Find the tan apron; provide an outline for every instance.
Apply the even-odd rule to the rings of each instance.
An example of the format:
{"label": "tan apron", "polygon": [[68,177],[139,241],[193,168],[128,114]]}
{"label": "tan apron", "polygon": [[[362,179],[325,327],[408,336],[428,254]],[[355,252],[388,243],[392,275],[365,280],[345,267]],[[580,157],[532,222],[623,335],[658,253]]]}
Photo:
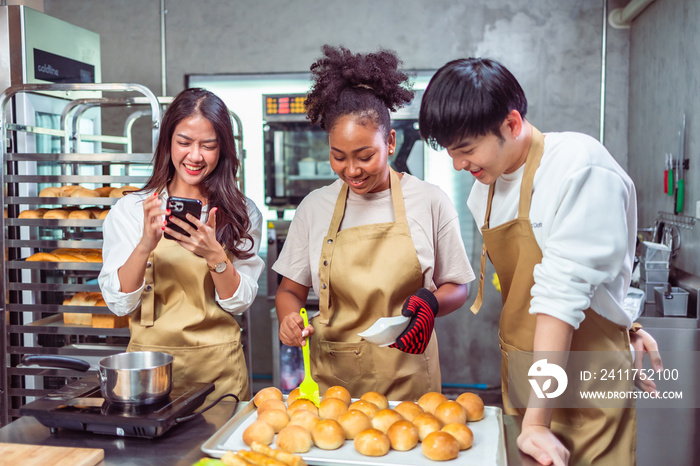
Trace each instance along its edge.
{"label": "tan apron", "polygon": [[[501,376],[503,403],[507,414],[524,414],[524,409],[512,409],[508,397],[508,351],[533,351],[536,316],[529,314],[531,290],[534,284],[534,267],[542,261],[542,253],[534,235],[529,217],[533,180],[544,150],[544,136],[533,126],[532,140],[523,174],[518,213],[518,218],[493,228],[488,228],[495,183],[490,186],[484,225],[482,229],[484,244],[482,251],[479,290],[472,311],[477,313],[482,302],[486,251],[498,275],[502,294],[503,306],[499,324],[499,338],[502,355]],[[571,452],[570,465],[620,465],[635,464],[636,436],[636,414],[634,409],[616,408],[554,409],[551,429]],[[585,312],[585,318],[578,329],[573,332],[571,351],[623,351],[629,353],[629,335],[626,329],[604,318],[589,308]],[[631,368],[631,353],[628,361]]]}
{"label": "tan apron", "polygon": [[149,256],[141,307],[132,314],[131,327],[131,338],[127,351],[161,351],[173,355],[173,380],[177,382],[188,381],[215,384],[215,389],[206,400],[213,400],[224,394],[233,393],[243,400],[249,400],[249,384],[245,359],[240,340],[241,330],[233,315],[223,310],[216,302],[214,284],[205,260],[180,246],[176,241],[163,239]]}
{"label": "tan apron", "polygon": [[322,248],[320,262],[320,316],[311,320],[315,330],[310,346],[313,362],[312,372],[323,393],[330,386],[341,385],[347,388],[353,397],[360,397],[365,391],[378,391],[392,400],[416,400],[427,391],[441,391],[441,385],[437,339],[434,332],[424,354],[408,354],[394,348],[381,347],[364,341],[356,334],[369,328],[379,317],[400,316],[403,302],[410,295],[423,286],[422,272],[408,226],[400,181],[397,174],[391,169],[390,174],[391,193],[395,222],[364,225],[339,231],[345,209],[348,187],[344,183],[338,196],[330,226]]}

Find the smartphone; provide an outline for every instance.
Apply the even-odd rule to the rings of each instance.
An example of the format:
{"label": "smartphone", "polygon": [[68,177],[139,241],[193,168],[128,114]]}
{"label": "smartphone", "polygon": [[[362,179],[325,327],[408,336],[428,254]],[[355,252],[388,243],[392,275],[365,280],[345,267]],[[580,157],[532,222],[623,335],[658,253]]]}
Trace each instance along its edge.
{"label": "smartphone", "polygon": [[[186,214],[188,213],[199,219],[201,215],[202,205],[201,201],[195,199],[175,197],[169,197],[167,201],[167,208],[170,209],[170,215],[182,220],[194,227],[195,225],[186,219]],[[183,229],[171,222],[168,217],[166,226],[171,229],[179,233],[189,236]],[[163,234],[166,239],[176,239],[167,233]]]}

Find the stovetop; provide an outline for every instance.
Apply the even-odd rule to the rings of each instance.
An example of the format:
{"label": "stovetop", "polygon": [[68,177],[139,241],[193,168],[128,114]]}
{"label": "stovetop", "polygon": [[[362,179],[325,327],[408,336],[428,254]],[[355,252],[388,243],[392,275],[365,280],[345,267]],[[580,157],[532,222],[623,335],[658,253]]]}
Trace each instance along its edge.
{"label": "stovetop", "polygon": [[153,438],[163,434],[179,422],[184,422],[184,417],[194,412],[204,401],[207,395],[214,390],[214,384],[186,382],[179,384],[175,381],[170,395],[163,400],[153,404],[142,406],[133,406],[110,403],[101,397],[99,380],[95,377],[85,377],[61,388],[20,408],[20,414],[34,417],[54,433],[60,428],[112,435]]}

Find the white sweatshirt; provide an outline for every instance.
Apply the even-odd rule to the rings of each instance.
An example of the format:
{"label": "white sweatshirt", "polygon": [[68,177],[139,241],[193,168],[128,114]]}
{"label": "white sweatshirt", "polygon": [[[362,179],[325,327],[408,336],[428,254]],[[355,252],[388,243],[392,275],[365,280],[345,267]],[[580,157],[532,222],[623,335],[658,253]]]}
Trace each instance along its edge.
{"label": "white sweatshirt", "polygon": [[[597,313],[611,321],[628,328],[632,325],[632,318],[622,307],[629,286],[634,256],[637,224],[635,187],[629,177],[604,147],[596,140],[584,134],[567,132],[545,134],[544,154],[534,179],[532,201],[529,215],[536,240],[543,254],[542,262],[534,268],[535,283],[531,290],[530,313],[551,315],[578,328],[584,317],[584,310],[590,307]],[[524,166],[513,173],[502,175],[496,182],[490,222],[491,228],[516,218]],[[467,202],[479,228],[483,227],[489,187],[476,181]]]}

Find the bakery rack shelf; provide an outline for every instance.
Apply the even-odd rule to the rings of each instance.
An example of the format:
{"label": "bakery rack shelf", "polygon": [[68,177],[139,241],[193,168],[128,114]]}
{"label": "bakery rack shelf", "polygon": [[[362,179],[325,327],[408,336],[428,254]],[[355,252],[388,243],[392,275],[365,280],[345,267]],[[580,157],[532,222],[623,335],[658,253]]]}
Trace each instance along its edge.
{"label": "bakery rack shelf", "polygon": [[[0,148],[2,155],[0,203],[7,213],[0,221],[2,251],[0,293],[4,298],[0,307],[0,427],[20,416],[18,409],[28,401],[26,397],[46,394],[85,374],[74,371],[22,366],[22,356],[30,354],[66,355],[82,358],[104,357],[125,350],[129,335],[129,328],[101,328],[64,322],[67,313],[111,318],[111,312],[104,306],[62,305],[79,292],[100,293],[96,278],[103,264],[96,262],[67,262],[25,261],[31,254],[62,249],[102,249],[102,219],[97,218],[120,199],[112,197],[69,197],[71,191],[63,190],[64,197],[45,197],[40,195],[43,188],[76,185],[92,190],[107,187],[133,186],[140,189],[150,176],[153,153],[132,153],[131,124],[121,126],[126,134],[116,136],[103,133],[104,108],[111,106],[147,105],[150,109],[150,147],[155,150],[163,103],[145,86],[130,83],[82,84],[35,84],[13,85],[0,94]],[[50,117],[35,120],[34,113],[9,111],[10,104],[24,99],[51,100]],[[50,210],[87,211],[91,218],[43,218],[46,211],[39,208]],[[94,124],[82,125],[80,120],[88,107],[83,105],[87,94],[95,97],[92,113],[97,115]],[[82,134],[89,125],[96,134]]]}

